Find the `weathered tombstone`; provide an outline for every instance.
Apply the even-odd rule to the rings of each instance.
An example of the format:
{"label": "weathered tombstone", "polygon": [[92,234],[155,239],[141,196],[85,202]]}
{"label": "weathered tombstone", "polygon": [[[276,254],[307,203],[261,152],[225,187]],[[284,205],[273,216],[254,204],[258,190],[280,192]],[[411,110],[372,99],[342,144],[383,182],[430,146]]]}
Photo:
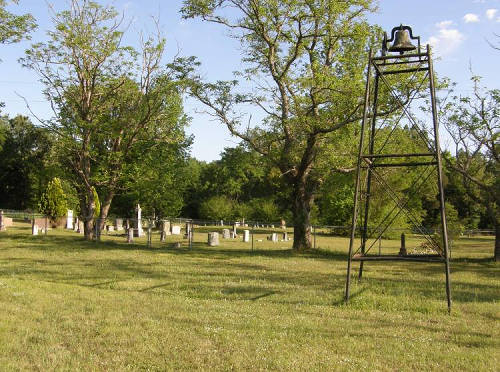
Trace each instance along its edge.
{"label": "weathered tombstone", "polygon": [[217,232],[212,232],[208,233],[208,245],[211,246],[218,246],[219,244],[219,233]]}
{"label": "weathered tombstone", "polygon": [[222,220],[220,220],[220,226],[223,226],[224,225],[224,221]]}
{"label": "weathered tombstone", "polygon": [[283,232],[282,239],[284,242],[290,241],[289,240],[287,233],[288,232]]}
{"label": "weathered tombstone", "polygon": [[237,227],[236,222],[233,226],[232,230],[234,238],[238,237],[237,236]]}
{"label": "weathered tombstone", "polygon": [[132,243],[134,238],[134,229],[130,228],[127,231],[127,243]]}
{"label": "weathered tombstone", "polygon": [[222,232],[222,238],[225,239],[229,239],[230,237],[230,233],[229,229],[223,229]]}
{"label": "weathered tombstone", "polygon": [[5,219],[3,210],[0,210],[0,231],[5,231],[6,229]]}
{"label": "weathered tombstone", "polygon": [[80,218],[76,217],[73,229],[75,233],[76,232],[78,231],[79,219]]}
{"label": "weathered tombstone", "polygon": [[180,235],[181,233],[181,227],[176,225],[172,225],[171,227],[171,231],[172,235]]}
{"label": "weathered tombstone", "polygon": [[137,204],[136,211],[136,218],[134,221],[134,235],[138,237],[140,237],[144,236],[144,231],[143,231],[141,215],[142,211],[140,204]]}
{"label": "weathered tombstone", "polygon": [[115,230],[118,231],[123,231],[124,227],[123,229],[123,219],[119,218],[116,218],[115,221]]}
{"label": "weathered tombstone", "polygon": [[244,230],[243,238],[243,242],[249,242],[250,240],[250,231],[248,230]]}
{"label": "weathered tombstone", "polygon": [[34,219],[32,222],[32,235],[38,235],[39,229],[38,225],[34,222],[36,221]]}
{"label": "weathered tombstone", "polygon": [[109,232],[113,232],[114,230],[114,226],[112,225],[107,225],[107,231]]}
{"label": "weathered tombstone", "polygon": [[71,210],[67,210],[67,215],[66,228],[69,229],[73,229],[73,211]]}

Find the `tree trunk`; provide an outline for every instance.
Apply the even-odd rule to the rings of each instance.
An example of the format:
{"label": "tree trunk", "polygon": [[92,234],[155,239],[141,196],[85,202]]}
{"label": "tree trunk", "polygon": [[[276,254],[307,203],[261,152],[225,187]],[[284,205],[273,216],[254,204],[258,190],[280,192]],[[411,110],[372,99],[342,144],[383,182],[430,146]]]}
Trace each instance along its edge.
{"label": "tree trunk", "polygon": [[82,194],[81,192],[80,196],[81,217],[84,223],[84,234],[85,240],[92,240],[94,236],[94,220],[95,204],[94,195],[91,189],[86,189]]}
{"label": "tree trunk", "polygon": [[99,226],[101,231],[104,230],[106,221],[114,195],[114,191],[109,191],[106,195],[104,200],[101,206]]}
{"label": "tree trunk", "polygon": [[293,251],[304,251],[312,248],[311,235],[310,214],[313,199],[300,189],[295,192],[293,210],[294,224],[294,230]]}

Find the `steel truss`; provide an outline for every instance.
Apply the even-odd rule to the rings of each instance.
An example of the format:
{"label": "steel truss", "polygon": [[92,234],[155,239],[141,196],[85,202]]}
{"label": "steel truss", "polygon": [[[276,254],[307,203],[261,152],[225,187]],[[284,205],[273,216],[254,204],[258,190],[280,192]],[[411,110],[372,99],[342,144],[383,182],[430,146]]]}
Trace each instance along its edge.
{"label": "steel truss", "polygon": [[[345,301],[349,301],[351,281],[352,261],[360,261],[358,279],[362,278],[364,261],[406,261],[443,263],[445,269],[448,312],[451,308],[450,275],[448,240],[443,186],[442,163],[440,150],[434,74],[430,48],[427,44],[426,52],[421,52],[419,41],[418,52],[394,55],[386,55],[386,49],[382,51],[382,56],[374,57],[371,51],[369,55],[364,103],[364,110],[361,128],[357,166],[352,224],[349,247],[345,296]],[[433,236],[420,225],[408,206],[409,198],[398,193],[387,181],[380,169],[397,167],[422,167],[422,171],[407,191],[407,195],[415,192],[432,177],[436,178],[439,196],[442,241],[440,245]],[[429,254],[380,254],[369,254],[370,250],[402,212],[413,226],[426,240],[427,245],[435,253]],[[427,147],[429,152],[415,153],[383,153],[383,149],[403,117],[406,117]],[[387,88],[402,113],[396,121],[391,131],[381,147],[375,151],[376,127],[377,119],[381,116],[378,111],[381,83]],[[428,81],[432,119],[432,133],[428,133],[422,129],[410,112],[409,106],[424,83]],[[370,200],[373,182],[377,182],[395,205],[375,228],[369,229],[368,225],[370,217]],[[422,72],[426,73],[415,93],[404,101],[395,91],[386,76],[397,74],[413,74],[412,79]],[[356,250],[354,244],[358,223],[361,242]],[[371,82],[373,69],[375,71],[373,93],[373,100],[371,100]],[[368,152],[365,154],[365,131],[368,135]],[[362,172],[366,177],[366,181],[362,183]],[[430,138],[426,134],[433,134]],[[373,239],[370,245],[369,239]]]}

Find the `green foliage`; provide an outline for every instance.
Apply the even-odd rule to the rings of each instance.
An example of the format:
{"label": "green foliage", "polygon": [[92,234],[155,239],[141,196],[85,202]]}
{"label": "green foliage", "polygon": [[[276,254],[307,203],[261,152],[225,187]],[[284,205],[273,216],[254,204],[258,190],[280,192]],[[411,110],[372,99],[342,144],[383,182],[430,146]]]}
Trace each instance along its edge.
{"label": "green foliage", "polygon": [[92,192],[94,200],[95,206],[94,213],[93,217],[95,218],[99,217],[101,210],[101,204],[99,198],[99,196],[95,188],[96,187],[92,187]]}
{"label": "green foliage", "polygon": [[253,220],[265,222],[274,222],[280,220],[281,214],[277,206],[273,200],[265,198],[256,198],[249,201],[248,204],[251,208],[251,217]]}
{"label": "green foliage", "polygon": [[44,214],[48,216],[53,220],[66,215],[67,211],[66,195],[65,195],[61,184],[61,180],[56,177],[51,180],[48,184],[46,190],[42,195],[39,202],[39,211]]}
{"label": "green foliage", "polygon": [[16,209],[36,209],[42,194],[47,184],[51,179],[59,174],[51,159],[52,146],[54,139],[50,132],[43,128],[35,126],[28,117],[17,116],[10,119],[5,117],[0,122],[0,190],[0,204],[3,208]]}
{"label": "green foliage", "polygon": [[[29,33],[36,28],[35,20],[31,14],[17,15],[11,13],[5,9],[8,3],[6,0],[0,0],[0,43],[3,44],[16,43],[24,39],[29,39],[30,37]],[[12,3],[17,3],[17,0],[13,0]]]}
{"label": "green foliage", "polygon": [[199,212],[201,217],[207,219],[217,220],[226,219],[230,219],[234,217],[234,202],[228,198],[223,196],[215,196],[206,200],[201,203]]}

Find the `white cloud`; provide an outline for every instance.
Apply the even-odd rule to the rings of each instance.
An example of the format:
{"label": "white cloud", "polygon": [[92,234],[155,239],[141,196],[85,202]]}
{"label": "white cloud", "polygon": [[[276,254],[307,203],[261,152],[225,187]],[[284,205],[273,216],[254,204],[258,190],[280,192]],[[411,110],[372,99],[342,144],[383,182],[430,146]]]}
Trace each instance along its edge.
{"label": "white cloud", "polygon": [[474,23],[479,22],[479,16],[476,14],[470,13],[468,13],[464,15],[463,19],[465,22],[466,23]]}
{"label": "white cloud", "polygon": [[435,25],[438,29],[447,28],[453,25],[453,21],[449,20],[446,20],[439,22]]}
{"label": "white cloud", "polygon": [[493,20],[494,19],[496,14],[498,11],[498,9],[489,9],[487,10],[486,11],[486,16],[489,20]]}
{"label": "white cloud", "polygon": [[450,21],[443,21],[436,24],[436,27],[438,30],[437,34],[431,36],[427,42],[429,44],[433,47],[434,53],[442,57],[447,56],[451,54],[461,45],[465,38],[463,34],[459,30],[454,28],[450,28],[454,23]]}

